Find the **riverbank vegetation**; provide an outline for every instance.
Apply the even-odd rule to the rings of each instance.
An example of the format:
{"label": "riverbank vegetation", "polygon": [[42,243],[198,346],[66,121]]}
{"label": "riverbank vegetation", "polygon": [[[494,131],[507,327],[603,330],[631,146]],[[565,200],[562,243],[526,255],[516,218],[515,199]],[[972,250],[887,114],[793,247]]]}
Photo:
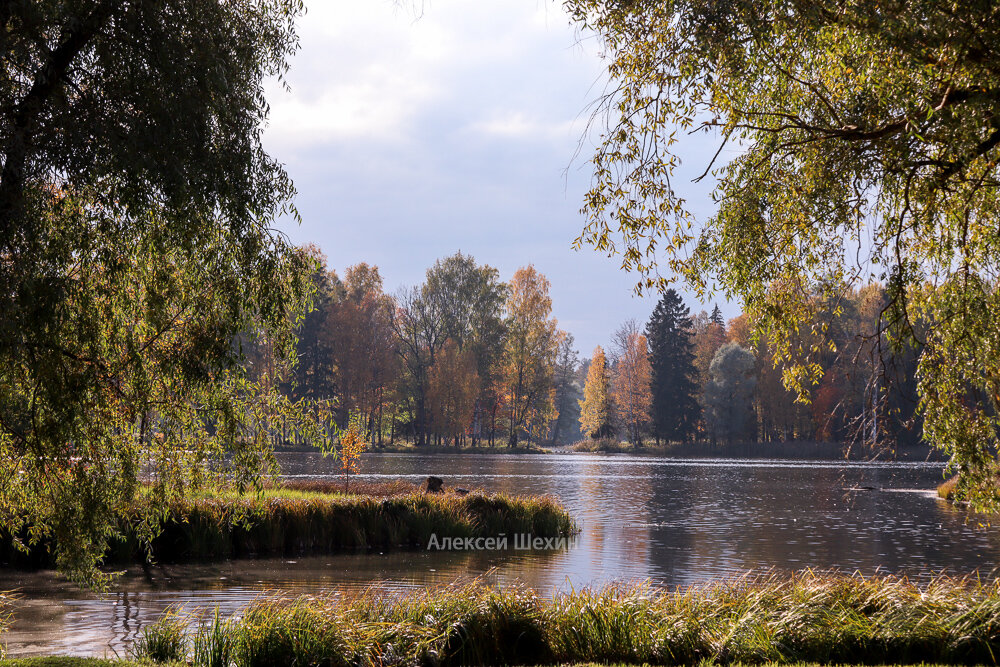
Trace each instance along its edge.
{"label": "riverbank vegetation", "polygon": [[[576,530],[570,515],[550,497],[456,492],[426,493],[409,483],[367,484],[354,481],[348,494],[339,482],[315,481],[265,488],[260,495],[223,488],[189,494],[171,501],[167,514],[148,547],[153,560],[164,562],[333,553],[340,550],[425,548],[432,536],[462,538],[493,537],[526,533],[546,537],[566,537]],[[133,527],[147,515],[141,500],[132,513],[121,519],[121,538],[113,541],[104,561],[108,564],[145,561],[147,545],[141,532]],[[9,537],[0,541],[0,561],[13,565],[34,567],[51,566],[53,549],[43,543],[26,554],[16,549]]]}
{"label": "riverbank vegetation", "polygon": [[626,585],[564,593],[548,598],[524,588],[490,589],[474,583],[400,597],[375,591],[319,597],[262,599],[231,621],[211,619],[194,634],[181,635],[177,615],[168,615],[162,623],[145,629],[146,644],[137,644],[138,657],[144,657],[149,640],[175,647],[175,652],[161,657],[177,660],[200,654],[220,656],[219,663],[250,667],[280,664],[335,664],[539,665],[591,662],[633,664],[762,663],[913,664],[934,661],[950,664],[993,664],[1000,648],[1000,586],[942,577],[921,586],[898,578],[868,578],[806,573],[792,577],[743,578],[673,592],[645,585]]}

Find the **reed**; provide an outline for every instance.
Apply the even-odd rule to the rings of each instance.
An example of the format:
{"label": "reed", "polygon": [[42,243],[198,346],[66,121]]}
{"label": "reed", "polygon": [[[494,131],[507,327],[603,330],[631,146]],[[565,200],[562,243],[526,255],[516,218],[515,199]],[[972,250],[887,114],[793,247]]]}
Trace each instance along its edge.
{"label": "reed", "polygon": [[[169,517],[152,543],[152,557],[158,562],[174,562],[272,556],[277,557],[332,553],[345,550],[426,548],[433,533],[441,537],[472,538],[528,533],[540,537],[565,537],[577,530],[568,512],[551,497],[474,493],[423,494],[414,484],[403,482],[357,485],[353,493],[343,494],[335,483],[324,481],[301,481],[265,488],[262,494],[242,494],[233,489],[218,488],[174,502],[169,509]],[[145,513],[140,505],[131,517],[123,518],[125,539],[113,544],[105,560],[109,563],[137,562],[146,559],[146,548],[129,530]],[[27,555],[16,550],[10,537],[0,539],[0,562],[29,567],[52,566],[48,545],[40,545]]]}
{"label": "reed", "polygon": [[178,662],[186,657],[188,644],[187,629],[187,621],[178,608],[171,608],[157,622],[145,628],[130,649],[131,656],[139,660],[147,660],[159,663]]}
{"label": "reed", "polygon": [[[12,619],[12,608],[13,600],[9,594],[0,592],[0,638],[9,626]],[[4,659],[6,652],[6,647],[0,640],[0,660]]]}
{"label": "reed", "polygon": [[950,478],[937,487],[937,493],[940,498],[947,500],[954,500],[959,480],[958,474]]}
{"label": "reed", "polygon": [[527,588],[491,589],[475,583],[401,597],[375,591],[326,597],[266,598],[252,604],[240,617],[219,628],[229,636],[232,663],[240,667],[285,664],[347,666],[424,665],[533,665],[579,663],[628,664],[793,664],[806,661],[827,664],[994,664],[1000,653],[1000,586],[967,579],[938,578],[922,587],[896,577],[867,578],[806,572],[792,577],[769,576],[739,579],[681,590],[667,590],[645,585],[625,585],[540,597]]}
{"label": "reed", "polygon": [[[501,534],[527,533],[545,537],[569,536],[576,528],[566,510],[549,497],[472,493],[466,495],[408,492],[401,495],[364,495],[317,492],[292,488],[267,489],[261,498],[224,491],[180,501],[171,506],[171,517],[151,546],[155,559],[173,561],[318,554],[354,549],[425,548],[432,535],[456,537],[489,537]],[[141,546],[132,539],[121,544],[114,555],[118,561],[143,557]]]}

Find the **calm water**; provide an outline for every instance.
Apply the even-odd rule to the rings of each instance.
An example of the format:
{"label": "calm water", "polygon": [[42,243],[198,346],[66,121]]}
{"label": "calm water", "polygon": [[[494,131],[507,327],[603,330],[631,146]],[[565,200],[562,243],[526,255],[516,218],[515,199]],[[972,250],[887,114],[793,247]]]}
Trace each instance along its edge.
{"label": "calm water", "polygon": [[[922,578],[940,572],[989,576],[1000,563],[1000,530],[984,527],[934,496],[933,489],[943,479],[940,463],[850,464],[839,462],[687,460],[611,455],[470,456],[370,455],[362,464],[367,479],[443,477],[448,485],[518,493],[550,493],[561,499],[582,527],[581,537],[571,549],[545,552],[420,552],[356,554],[286,560],[238,561],[215,565],[175,566],[127,572],[110,595],[100,598],[54,582],[51,573],[0,572],[0,590],[18,589],[20,596],[14,628],[4,636],[10,654],[123,655],[130,640],[169,605],[235,611],[264,591],[327,592],[376,584],[397,590],[445,584],[484,574],[492,583],[523,582],[545,591],[621,580],[648,579],[670,585],[683,585],[757,569],[797,570],[809,568],[894,572]],[[281,457],[284,474],[301,478],[333,475],[335,462],[306,454],[288,454]]]}

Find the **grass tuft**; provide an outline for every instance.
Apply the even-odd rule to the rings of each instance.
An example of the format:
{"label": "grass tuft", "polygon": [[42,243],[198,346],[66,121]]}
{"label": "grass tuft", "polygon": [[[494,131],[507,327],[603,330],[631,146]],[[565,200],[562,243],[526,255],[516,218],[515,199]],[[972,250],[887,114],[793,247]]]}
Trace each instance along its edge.
{"label": "grass tuft", "polygon": [[188,642],[187,631],[187,621],[178,608],[171,608],[157,622],[143,629],[142,633],[132,646],[130,652],[132,657],[137,661],[150,661],[158,663],[179,662],[186,658]]}
{"label": "grass tuft", "polygon": [[826,664],[911,664],[937,661],[943,664],[993,664],[1000,653],[1000,584],[942,577],[921,588],[902,578],[826,575],[808,572],[792,577],[749,577],[675,591],[644,585],[620,585],[542,597],[523,587],[491,589],[477,583],[399,597],[376,591],[326,597],[266,598],[251,605],[239,619],[212,626],[227,637],[231,662],[239,667],[260,667],[281,664],[348,666],[404,665],[531,665],[577,663],[632,664],[740,664],[816,662]]}
{"label": "grass tuft", "polygon": [[937,487],[937,493],[940,498],[947,500],[954,500],[959,480],[958,474],[947,480]]}

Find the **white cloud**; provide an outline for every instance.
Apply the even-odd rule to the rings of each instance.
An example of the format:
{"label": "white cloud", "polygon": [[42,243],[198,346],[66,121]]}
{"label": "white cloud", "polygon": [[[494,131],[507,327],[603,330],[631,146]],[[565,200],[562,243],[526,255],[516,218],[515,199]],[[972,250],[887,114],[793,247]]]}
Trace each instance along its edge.
{"label": "white cloud", "polygon": [[546,121],[537,119],[522,111],[510,111],[503,113],[498,113],[485,120],[476,121],[467,126],[467,132],[505,139],[522,140],[563,140],[579,132],[581,126],[573,120],[565,121]]}

